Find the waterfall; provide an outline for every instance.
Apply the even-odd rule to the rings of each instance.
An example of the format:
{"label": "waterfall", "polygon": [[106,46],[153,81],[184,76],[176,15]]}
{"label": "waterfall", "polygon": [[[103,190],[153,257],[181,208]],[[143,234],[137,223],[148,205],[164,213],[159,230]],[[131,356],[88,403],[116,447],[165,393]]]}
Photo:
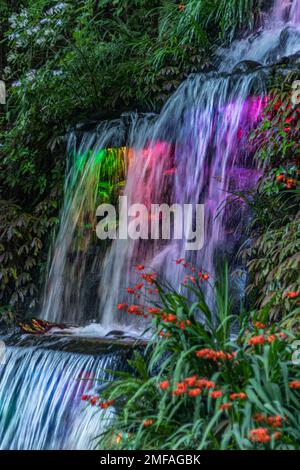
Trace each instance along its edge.
{"label": "waterfall", "polygon": [[[137,120],[133,125],[129,142],[129,147],[134,149],[132,162],[129,167],[125,192],[128,198],[128,205],[141,203],[148,207],[153,203],[184,204],[205,203],[205,242],[203,250],[187,253],[185,250],[186,240],[171,240],[164,243],[160,241],[120,240],[114,243],[104,266],[100,289],[102,300],[100,304],[101,322],[107,326],[112,320],[116,302],[130,302],[130,297],[126,293],[126,287],[134,285],[133,266],[141,263],[158,273],[174,285],[178,285],[184,276],[183,270],[174,268],[176,258],[185,258],[201,266],[213,276],[215,270],[213,261],[216,250],[230,250],[229,243],[233,250],[236,234],[230,232],[230,226],[237,227],[237,222],[228,211],[216,218],[218,209],[227,197],[228,192],[255,184],[259,175],[247,158],[247,150],[240,152],[238,147],[245,147],[245,138],[252,123],[258,119],[264,102],[260,97],[248,98],[252,90],[263,91],[264,76],[260,73],[244,77],[237,76],[221,78],[217,76],[196,75],[184,83],[166,105],[157,120],[153,122]],[[126,316],[120,320],[126,323]]]}
{"label": "waterfall", "polygon": [[0,367],[0,449],[21,450],[84,449],[94,449],[98,443],[95,439],[101,432],[105,424],[101,418],[101,411],[98,406],[92,407],[81,400],[82,394],[94,394],[100,389],[102,384],[101,379],[107,379],[108,375],[105,370],[119,368],[122,364],[120,354],[114,353],[108,353],[96,356],[50,350],[36,347],[8,347],[6,361],[8,365]]}
{"label": "waterfall", "polygon": [[[299,0],[289,1],[277,0],[270,15],[258,32],[233,43],[230,49],[218,51],[220,59],[219,72],[193,75],[184,82],[163,108],[159,116],[132,116],[125,126],[123,120],[101,124],[95,132],[85,132],[78,146],[71,134],[69,145],[70,162],[65,189],[65,197],[60,226],[47,282],[42,316],[49,320],[84,325],[93,321],[102,326],[95,326],[95,332],[128,324],[128,317],[115,310],[118,302],[130,302],[125,288],[136,282],[132,274],[134,265],[140,263],[155,271],[176,286],[184,274],[174,267],[175,258],[188,258],[215,277],[215,254],[232,255],[237,251],[241,229],[246,215],[241,206],[217,216],[229,193],[235,190],[253,187],[260,176],[253,165],[246,138],[250,129],[260,118],[264,105],[266,75],[263,67],[277,62],[283,57],[299,52]],[[185,204],[203,203],[205,207],[205,243],[203,249],[193,254],[185,251],[185,241],[172,240],[163,243],[157,240],[117,240],[107,247],[105,256],[100,248],[91,256],[95,242],[91,230],[83,230],[86,221],[95,221],[97,179],[101,178],[101,153],[109,146],[126,146],[130,151],[130,158],[123,164],[127,182],[124,191],[129,204],[139,203],[149,207],[152,203]],[[257,62],[256,67],[245,73],[234,66],[244,60]],[[137,320],[134,326],[142,329],[141,322]]]}
{"label": "waterfall", "polygon": [[255,61],[263,65],[273,64],[280,61],[283,58],[299,53],[300,49],[300,0],[276,0],[270,16],[266,20],[265,24],[258,31],[243,39],[234,41],[229,50],[221,49],[218,54],[221,58],[220,71],[224,71],[231,72],[234,66],[242,60]]}

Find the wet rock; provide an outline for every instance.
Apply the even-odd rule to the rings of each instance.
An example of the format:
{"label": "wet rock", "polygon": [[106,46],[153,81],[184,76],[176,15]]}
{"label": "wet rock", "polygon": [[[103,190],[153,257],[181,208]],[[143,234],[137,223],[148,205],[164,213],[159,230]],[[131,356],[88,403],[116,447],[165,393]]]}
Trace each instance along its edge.
{"label": "wet rock", "polygon": [[289,64],[292,65],[300,65],[300,52],[297,53],[292,55],[286,58],[287,59]]}
{"label": "wet rock", "polygon": [[255,61],[250,60],[246,60],[239,62],[234,68],[232,72],[233,73],[241,73],[239,74],[251,72],[259,67],[261,67],[261,64]]}
{"label": "wet rock", "polygon": [[124,332],[120,330],[113,330],[111,331],[104,336],[109,337],[115,336],[116,337],[120,337],[124,336]]}

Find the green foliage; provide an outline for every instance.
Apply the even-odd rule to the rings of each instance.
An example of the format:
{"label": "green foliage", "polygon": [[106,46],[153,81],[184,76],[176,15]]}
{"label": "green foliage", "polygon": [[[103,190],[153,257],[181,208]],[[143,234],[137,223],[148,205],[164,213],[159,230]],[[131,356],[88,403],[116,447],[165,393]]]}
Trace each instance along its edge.
{"label": "green foliage", "polygon": [[[250,273],[250,282],[248,288],[248,292],[255,301],[257,307],[263,307],[270,303],[271,307],[270,314],[273,320],[290,314],[291,303],[286,296],[288,292],[299,292],[300,276],[299,238],[300,230],[299,207],[300,196],[299,169],[299,151],[300,107],[292,105],[291,96],[292,89],[291,84],[295,77],[289,74],[285,79],[276,84],[270,92],[270,98],[264,113],[264,118],[252,135],[256,160],[263,170],[263,175],[255,192],[239,194],[252,209],[253,215],[250,231],[250,240],[243,251],[243,255]],[[299,315],[294,318],[294,323],[299,323]]]}
{"label": "green foliage", "polygon": [[[101,401],[113,400],[116,411],[113,421],[109,418],[108,427],[101,437],[100,448],[134,449],[202,450],[207,449],[223,450],[250,449],[297,449],[299,445],[299,391],[290,387],[289,383],[300,380],[299,367],[291,362],[293,351],[291,343],[297,338],[290,331],[286,337],[280,325],[263,325],[257,321],[257,314],[241,312],[240,317],[231,316],[228,272],[226,267],[216,283],[215,293],[218,307],[214,316],[205,302],[200,280],[185,286],[195,294],[195,303],[189,302],[186,297],[158,282],[161,312],[156,314],[152,325],[153,335],[144,357],[137,352],[130,364],[134,372],[116,374],[115,379],[100,396]],[[266,443],[253,442],[250,431],[264,426],[269,437]],[[240,327],[237,339],[233,342],[230,332],[237,321]],[[176,315],[176,321],[168,321],[166,315]],[[279,424],[272,425],[275,415]],[[220,407],[225,404],[229,404],[228,410]],[[206,320],[198,322],[200,314]]]}
{"label": "green foliage", "polygon": [[36,206],[32,214],[26,213],[17,205],[10,201],[0,200],[0,224],[1,228],[0,237],[0,300],[2,305],[9,305],[9,308],[5,308],[5,314],[13,308],[15,313],[19,313],[21,306],[32,310],[35,306],[36,301],[43,277],[42,275],[43,264],[41,264],[46,262],[45,255],[43,260],[43,246],[46,232],[56,223],[56,218],[47,218],[51,212],[55,211],[55,201],[52,202],[53,208],[48,207],[49,201],[43,202]]}

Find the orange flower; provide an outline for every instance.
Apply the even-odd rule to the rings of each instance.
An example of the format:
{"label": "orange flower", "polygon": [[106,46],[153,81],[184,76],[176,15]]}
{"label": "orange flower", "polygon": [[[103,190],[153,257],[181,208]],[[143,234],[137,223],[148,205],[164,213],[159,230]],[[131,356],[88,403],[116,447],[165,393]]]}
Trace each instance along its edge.
{"label": "orange flower", "polygon": [[266,327],[266,325],[258,321],[257,320],[254,324],[254,326],[258,329],[265,329]]}
{"label": "orange flower", "polygon": [[255,422],[260,423],[266,422],[267,420],[266,416],[262,414],[256,414],[253,418]]}
{"label": "orange flower", "polygon": [[269,432],[267,428],[261,428],[256,428],[251,430],[249,436],[250,441],[255,442],[263,443],[267,443],[270,442],[271,438],[269,434]]}
{"label": "orange flower", "polygon": [[135,294],[135,290],[132,288],[127,288],[127,292],[130,294]]}
{"label": "orange flower", "polygon": [[234,393],[230,394],[230,400],[234,401],[234,400],[238,399],[243,400],[247,399],[247,394],[242,392],[238,393]]}
{"label": "orange flower", "polygon": [[234,356],[234,354],[226,353],[222,351],[215,351],[211,349],[205,348],[206,349],[199,350],[195,353],[198,358],[207,359],[215,361],[222,360],[220,361],[231,360]]}
{"label": "orange flower", "polygon": [[159,314],[161,313],[161,309],[153,307],[151,307],[147,309],[149,313],[149,314],[153,314],[154,315]]}
{"label": "orange flower", "polygon": [[271,344],[273,342],[277,339],[276,335],[272,334],[274,335],[270,335],[267,337],[267,341]]}
{"label": "orange flower", "polygon": [[108,400],[110,401],[103,402],[99,404],[100,408],[102,409],[106,409],[111,406],[115,403],[114,400]]}
{"label": "orange flower", "polygon": [[286,296],[288,297],[286,298],[293,299],[294,299],[298,297],[299,293],[294,291],[290,291],[288,292],[287,292]]}
{"label": "orange flower", "polygon": [[177,384],[177,387],[173,392],[174,395],[179,396],[185,393],[186,391],[187,393],[188,385],[182,382],[181,382]]}
{"label": "orange flower", "polygon": [[283,332],[281,332],[277,335],[282,339],[286,339],[287,337],[287,335]]}
{"label": "orange flower", "polygon": [[148,427],[152,425],[153,424],[153,420],[152,419],[148,419],[144,421],[143,424],[144,427]]}
{"label": "orange flower", "polygon": [[280,438],[281,436],[281,432],[280,432],[276,431],[278,432],[273,433],[272,438],[273,436],[274,440],[276,440]]}
{"label": "orange flower", "polygon": [[289,383],[289,387],[292,389],[300,389],[300,381],[294,380],[296,381],[292,381]]}
{"label": "orange flower", "polygon": [[269,417],[267,419],[268,424],[275,428],[280,427],[285,419],[278,415],[277,416]]}
{"label": "orange flower", "polygon": [[144,281],[145,280],[148,284],[152,285],[153,284],[156,277],[156,274],[154,273],[150,274],[142,274],[141,277]]}
{"label": "orange flower", "polygon": [[223,391],[217,390],[212,392],[211,391],[210,396],[214,399],[216,399],[222,396],[223,395],[222,392]]}
{"label": "orange flower", "polygon": [[142,265],[138,265],[135,267],[137,271],[143,271],[145,267],[143,266],[145,265],[140,264]]}
{"label": "orange flower", "polygon": [[142,289],[143,285],[144,284],[137,284],[135,287],[135,289],[140,290]]}
{"label": "orange flower", "polygon": [[166,317],[166,321],[168,322],[172,322],[176,320],[177,319],[176,315],[172,314],[168,314]]}
{"label": "orange flower", "polygon": [[203,274],[202,277],[203,280],[205,281],[209,280],[209,275],[207,274]]}
{"label": "orange flower", "polygon": [[189,377],[184,379],[183,383],[191,387],[195,385],[197,381],[197,376],[195,375],[196,376]]}
{"label": "orange flower", "polygon": [[210,381],[206,379],[201,379],[196,382],[196,385],[200,387],[204,387],[210,389],[208,388],[213,388],[215,387],[215,383],[212,381]]}
{"label": "orange flower", "polygon": [[127,304],[123,304],[121,303],[117,305],[117,309],[119,310],[123,310],[127,308]]}
{"label": "orange flower", "polygon": [[93,406],[95,406],[97,403],[99,399],[99,397],[95,396],[93,397],[91,397],[90,400],[90,404]]}
{"label": "orange flower", "polygon": [[286,175],[282,174],[278,176],[277,175],[276,180],[279,182],[281,182],[285,180],[285,176]]}
{"label": "orange flower", "polygon": [[90,396],[88,395],[83,395],[81,398],[82,401],[89,401],[90,400]]}
{"label": "orange flower", "polygon": [[162,390],[166,390],[168,389],[170,384],[168,380],[164,381],[159,384],[160,389]]}
{"label": "orange flower", "polygon": [[188,393],[189,396],[192,397],[196,397],[200,395],[202,391],[200,388],[197,388],[190,390]]}
{"label": "orange flower", "polygon": [[140,307],[137,305],[132,305],[128,307],[127,312],[131,314],[136,314],[140,312]]}
{"label": "orange flower", "polygon": [[261,345],[265,343],[265,339],[263,335],[259,335],[257,336],[253,336],[248,342],[248,343],[250,346],[255,345]]}
{"label": "orange flower", "polygon": [[233,406],[232,405],[231,403],[223,403],[220,407],[221,410],[224,411],[229,409]]}
{"label": "orange flower", "polygon": [[184,4],[180,4],[179,3],[178,8],[180,12],[184,12],[185,8],[185,5]]}

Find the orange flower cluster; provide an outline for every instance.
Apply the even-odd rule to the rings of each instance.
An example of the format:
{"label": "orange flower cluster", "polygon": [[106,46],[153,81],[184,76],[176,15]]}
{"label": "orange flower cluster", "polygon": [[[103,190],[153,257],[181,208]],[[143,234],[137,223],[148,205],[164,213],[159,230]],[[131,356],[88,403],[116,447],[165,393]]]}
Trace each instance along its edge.
{"label": "orange flower cluster", "polygon": [[114,400],[110,400],[102,402],[100,402],[100,397],[98,396],[83,395],[81,398],[82,401],[86,401],[90,403],[90,405],[94,406],[97,405],[102,409],[106,409],[114,404],[115,402]]}
{"label": "orange flower cluster", "polygon": [[143,271],[145,268],[145,266],[141,264],[136,266],[135,267],[137,271]]}
{"label": "orange flower cluster", "polygon": [[265,324],[258,321],[256,321],[255,323],[254,321],[254,326],[258,329],[265,329],[266,327],[266,325]]}
{"label": "orange flower cluster", "polygon": [[144,427],[148,427],[152,425],[153,423],[153,419],[148,419],[144,421],[143,424]]}
{"label": "orange flower cluster", "polygon": [[169,338],[171,336],[170,332],[164,332],[162,329],[158,334],[159,337],[164,337]]}
{"label": "orange flower cluster", "polygon": [[[189,268],[193,274],[194,273],[196,272],[196,267],[191,264],[187,262],[185,262],[184,258],[180,258],[175,261],[177,265],[181,265],[185,268]],[[197,281],[197,277],[193,275],[186,275],[183,282],[185,284],[187,284],[189,280],[190,281],[193,283],[196,283]],[[201,280],[205,281],[209,280],[209,275],[206,273],[202,273],[202,271],[201,269],[198,273],[198,278],[201,282]]]}
{"label": "orange flower cluster", "polygon": [[150,306],[147,310],[149,314],[153,315],[157,315],[161,314],[161,309],[159,308],[151,307]]}
{"label": "orange flower cluster", "polygon": [[279,416],[281,415],[272,416],[268,417],[262,414],[258,414],[254,416],[254,421],[260,423],[265,423],[270,425],[271,427],[276,428],[281,427],[283,422],[286,421],[286,418]]}
{"label": "orange flower cluster", "polygon": [[107,400],[109,401],[101,402],[99,405],[101,409],[106,409],[113,405],[116,402],[113,400]]}
{"label": "orange flower cluster", "polygon": [[164,322],[168,323],[172,323],[176,321],[177,319],[176,315],[169,313],[170,314],[166,313],[162,313],[161,317]]}
{"label": "orange flower cluster", "polygon": [[169,388],[170,384],[168,380],[164,381],[159,384],[160,389],[163,390],[167,390]]}
{"label": "orange flower cluster", "polygon": [[222,391],[218,390],[211,392],[210,395],[213,399],[216,399],[222,396],[223,395]]}
{"label": "orange flower cluster", "polygon": [[285,187],[287,188],[285,189],[293,189],[296,185],[296,180],[291,178],[288,178],[286,181]]}
{"label": "orange flower cluster", "polygon": [[235,355],[234,351],[233,353],[227,353],[223,351],[216,351],[211,349],[205,348],[206,349],[199,350],[195,353],[198,358],[207,359],[215,361],[221,361],[232,360]]}
{"label": "orange flower cluster", "polygon": [[276,432],[271,436],[269,433],[269,429],[267,428],[262,427],[260,428],[256,428],[251,430],[249,436],[250,441],[260,443],[266,443],[270,442],[272,438],[277,439],[281,436],[281,433],[277,432]]}
{"label": "orange flower cluster", "polygon": [[135,287],[136,290],[141,290],[143,286],[142,282],[141,284],[136,284]]}
{"label": "orange flower cluster", "polygon": [[286,297],[290,299],[294,299],[298,297],[299,295],[299,293],[294,291],[289,291],[288,293],[287,291]]}
{"label": "orange flower cluster", "polygon": [[249,346],[262,345],[265,343],[265,337],[263,335],[259,335],[257,336],[253,336],[248,342],[248,344]]}
{"label": "orange flower cluster", "polygon": [[286,339],[287,335],[285,333],[281,332],[277,334],[278,335],[272,334],[268,336],[260,335],[254,336],[248,341],[248,345],[250,346],[263,345],[266,343],[270,343],[270,344],[279,338],[284,339]]}
{"label": "orange flower cluster", "polygon": [[122,310],[126,310],[128,308],[128,304],[123,303],[119,303],[117,306],[117,309],[121,311]]}
{"label": "orange flower cluster", "polygon": [[141,278],[147,283],[151,285],[153,285],[156,278],[156,273],[146,273],[141,275]]}
{"label": "orange flower cluster", "polygon": [[172,392],[174,396],[179,396],[187,393],[190,397],[194,397],[198,396],[202,393],[203,389],[210,389],[216,387],[214,382],[204,378],[199,379],[197,375],[183,379],[183,381],[178,383],[176,389]]}
{"label": "orange flower cluster", "polygon": [[289,382],[289,387],[292,389],[296,389],[296,390],[300,389],[300,381],[294,380],[296,381],[293,381]]}
{"label": "orange flower cluster", "polygon": [[276,177],[277,182],[282,183],[280,182],[285,183],[285,188],[288,189],[293,189],[296,185],[296,180],[292,178],[288,178],[283,174],[281,174]]}
{"label": "orange flower cluster", "polygon": [[221,410],[224,411],[229,409],[233,406],[232,405],[231,403],[223,403],[220,407]]}
{"label": "orange flower cluster", "polygon": [[134,304],[132,305],[127,308],[127,312],[130,314],[133,314],[137,316],[142,316],[143,314],[142,308],[138,305],[134,305]]}
{"label": "orange flower cluster", "polygon": [[230,394],[230,400],[233,401],[238,399],[242,400],[246,400],[247,398],[247,394],[242,392],[238,392],[240,393],[234,393]]}

